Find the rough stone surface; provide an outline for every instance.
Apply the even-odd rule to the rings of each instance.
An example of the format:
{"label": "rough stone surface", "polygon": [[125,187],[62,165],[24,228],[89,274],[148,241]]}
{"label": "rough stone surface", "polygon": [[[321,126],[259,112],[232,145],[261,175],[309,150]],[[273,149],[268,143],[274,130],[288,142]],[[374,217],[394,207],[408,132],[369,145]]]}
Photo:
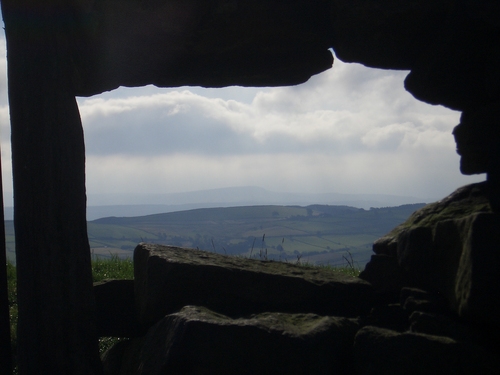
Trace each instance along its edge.
{"label": "rough stone surface", "polygon": [[447,315],[432,313],[418,311],[414,311],[409,317],[410,331],[416,333],[421,333],[438,336],[448,337],[458,341],[475,343],[479,345],[488,346],[492,341],[493,336],[491,330],[490,332],[479,329],[466,324],[456,316],[447,314]]}
{"label": "rough stone surface", "polygon": [[[423,208],[377,245],[381,253],[375,255],[363,275],[372,280],[378,293],[374,295],[370,286],[353,278],[339,279],[319,268],[306,268],[286,263],[268,262],[230,257],[189,249],[146,244],[140,244],[134,253],[136,298],[144,323],[150,326],[147,335],[117,344],[103,356],[105,372],[110,375],[155,374],[309,373],[316,374],[448,374],[497,374],[500,370],[500,363],[493,350],[498,345],[499,283],[498,268],[500,260],[497,249],[500,237],[496,230],[500,225],[500,215],[492,212],[484,192],[485,183],[463,187],[441,201]],[[390,280],[392,274],[397,274],[396,280]],[[357,298],[365,298],[365,305]]]}
{"label": "rough stone surface", "polygon": [[[500,215],[491,212],[490,203],[485,195],[487,184],[481,183],[463,187],[441,201],[427,206],[416,212],[403,224],[396,228],[388,235],[377,241],[374,250],[397,258],[400,268],[405,274],[409,284],[437,293],[441,293],[448,302],[450,308],[462,317],[472,321],[485,322],[498,326],[496,318],[500,312],[500,293],[497,287],[500,283],[500,277],[497,271],[500,266],[500,254],[498,250],[500,242]],[[376,263],[367,265],[367,269],[377,267]]]}
{"label": "rough stone surface", "polygon": [[[85,171],[85,152],[82,126],[72,84],[71,49],[75,42],[71,28],[71,20],[62,15],[69,1],[2,0],[0,4],[5,28],[6,43],[9,48],[7,74],[11,139],[14,182],[14,214],[16,258],[18,315],[16,357],[19,374],[53,374],[100,375],[100,363],[94,318],[95,304],[92,289],[91,261],[86,218]],[[0,368],[0,373],[9,373]]]}
{"label": "rough stone surface", "polygon": [[500,76],[496,68],[500,60],[498,17],[500,13],[500,6],[493,0],[472,2],[456,0],[414,1],[380,0],[305,0],[205,1],[201,0],[175,1],[102,0],[104,1],[73,1],[75,43],[73,47],[74,81],[79,95],[90,95],[123,86],[139,86],[150,84],[168,87],[188,85],[197,85],[218,87],[232,85],[260,86],[297,84],[306,81],[310,76],[332,67],[331,47],[343,61],[362,63],[371,67],[387,69],[412,69],[406,81],[407,90],[421,100],[462,110],[498,101]]}
{"label": "rough stone surface", "polygon": [[500,214],[479,214],[471,218],[469,230],[457,270],[454,302],[459,315],[472,321],[476,321],[481,324],[488,323],[500,328],[498,317],[500,313],[500,277],[498,270],[500,266],[500,223]]}
{"label": "rough stone surface", "polygon": [[329,49],[329,4],[325,1],[296,0],[287,2],[265,0],[243,1],[207,1],[203,0],[171,1],[106,0],[94,2],[82,12],[82,31],[86,44],[79,44],[80,50],[75,53],[75,69],[77,73],[78,95],[90,95],[121,86],[140,86],[152,84],[162,87],[169,87],[190,85],[218,87],[231,85],[264,86],[291,85],[304,82],[312,76],[331,67],[333,60]]}
{"label": "rough stone surface", "polygon": [[127,374],[129,366],[127,361],[129,354],[129,348],[130,344],[129,340],[124,340],[116,343],[110,348],[104,352],[102,356],[103,372],[106,375],[116,375]]}
{"label": "rough stone surface", "polygon": [[409,314],[402,308],[400,304],[391,303],[389,304],[379,304],[373,308],[368,316],[364,317],[359,321],[362,326],[374,326],[401,332],[407,331],[409,327]]}
{"label": "rough stone surface", "polygon": [[[428,205],[415,212],[403,223],[384,236],[374,242],[373,249],[375,255],[361,274],[361,278],[372,283],[377,291],[387,293],[392,291],[398,294],[402,287],[412,285],[426,288],[436,284],[435,273],[440,272],[439,279],[447,279],[451,288],[454,284],[454,272],[456,272],[458,258],[461,254],[462,244],[461,234],[457,232],[457,221],[469,217],[473,214],[483,212],[487,213],[492,212],[489,196],[489,188],[487,183],[483,182],[462,187],[440,201]],[[437,254],[435,250],[436,246],[440,247],[441,258],[449,258],[437,265],[436,260]],[[435,246],[435,239],[444,241]],[[436,233],[443,233],[435,238]],[[444,270],[438,270],[442,265]]]}
{"label": "rough stone surface", "polygon": [[368,326],[361,329],[355,337],[354,352],[357,374],[363,375],[374,374],[416,375],[441,374],[497,374],[500,370],[498,358],[494,352],[490,352],[475,344],[461,342],[445,337],[406,332],[400,333],[390,330]]}
{"label": "rough stone surface", "polygon": [[177,311],[187,305],[200,305],[231,316],[270,311],[312,313],[355,317],[369,310],[373,294],[371,285],[365,281],[321,268],[299,266],[287,263],[255,260],[221,255],[197,250],[141,243],[134,251],[135,277],[135,292],[139,311],[140,321],[147,324],[153,324],[166,315]]}
{"label": "rough stone surface", "polygon": [[471,110],[467,110],[462,113],[459,125],[456,126],[453,132],[457,146],[457,152],[461,155],[460,168],[462,173],[468,175],[488,172],[491,168],[498,169],[498,165],[491,165],[499,162],[498,145],[500,141],[500,136],[497,128],[500,115],[499,102],[495,103]]}
{"label": "rough stone surface", "polygon": [[338,58],[347,62],[360,62],[367,66],[388,69],[411,69],[419,59],[422,53],[439,33],[449,11],[450,0],[427,1],[407,1],[383,0],[376,1],[362,0],[333,0],[332,5],[332,26],[333,30],[332,45]]}
{"label": "rough stone surface", "polygon": [[498,325],[496,317],[500,311],[498,286],[500,282],[500,277],[497,270],[500,265],[500,256],[498,250],[500,242],[500,215],[491,213],[478,213],[461,219],[444,221],[437,224],[435,228],[432,240],[422,247],[414,246],[413,251],[421,254],[419,261],[414,263],[406,261],[405,267],[412,275],[415,282],[428,290],[441,292],[448,300],[451,308],[461,316],[482,321],[486,320],[493,324]]}
{"label": "rough stone surface", "polygon": [[353,339],[359,325],[354,321],[346,318],[319,316],[312,314],[299,314],[265,313],[245,318],[233,319],[201,307],[187,306],[179,312],[167,316],[150,329],[144,339],[132,340],[122,355],[126,357],[127,367],[121,373],[111,369],[110,374],[146,374],[150,375],[171,374],[308,374],[351,374],[353,363],[351,358]]}
{"label": "rough stone surface", "polygon": [[161,86],[203,85],[220,86],[235,84],[256,86],[295,84],[305,81],[312,75],[329,68],[332,62],[327,48],[333,48],[341,59],[383,69],[413,69],[406,82],[409,91],[422,100],[442,104],[461,110],[483,102],[490,102],[499,95],[498,87],[499,77],[495,70],[500,54],[497,45],[499,29],[497,21],[500,6],[493,1],[483,0],[470,4],[466,1],[449,0],[404,2],[393,0],[374,1],[362,0],[346,0],[236,1],[133,1],[106,0],[97,2],[75,2],[78,43],[74,46],[75,78],[80,94],[101,92],[121,85],[138,86],[152,83]]}
{"label": "rough stone surface", "polygon": [[453,109],[464,110],[498,101],[500,93],[500,74],[498,68],[500,61],[500,48],[498,43],[500,34],[500,25],[498,21],[500,14],[500,4],[494,0],[482,0],[476,1],[456,0],[450,2],[446,19],[441,25],[440,31],[434,35],[432,42],[422,50],[417,63],[413,65],[410,73],[405,82],[405,87],[418,99],[434,104],[441,104]]}
{"label": "rough stone surface", "polygon": [[96,303],[96,322],[98,335],[102,337],[136,337],[144,334],[147,331],[140,325],[135,304],[134,289],[134,280],[105,280],[105,281],[94,283],[94,292]]}
{"label": "rough stone surface", "polygon": [[389,299],[395,292],[397,299],[399,296],[399,291],[406,285],[408,285],[405,274],[399,265],[397,257],[384,254],[374,254],[366,265],[364,270],[360,274],[360,278],[371,283],[382,299],[385,294]]}
{"label": "rough stone surface", "polygon": [[437,202],[428,205],[418,210],[409,217],[407,221],[398,226],[386,235],[375,241],[373,248],[375,254],[383,254],[391,256],[397,256],[398,250],[398,242],[400,234],[410,231],[414,228],[423,227],[433,228],[439,222],[447,220],[460,219],[475,213],[482,212],[492,212],[491,206],[488,197],[488,186],[486,182],[481,182],[460,187],[448,196]]}
{"label": "rough stone surface", "polygon": [[430,293],[419,289],[411,288],[402,288],[400,295],[400,303],[408,315],[416,311],[420,312],[424,312],[446,314],[451,313],[448,302],[441,293]]}

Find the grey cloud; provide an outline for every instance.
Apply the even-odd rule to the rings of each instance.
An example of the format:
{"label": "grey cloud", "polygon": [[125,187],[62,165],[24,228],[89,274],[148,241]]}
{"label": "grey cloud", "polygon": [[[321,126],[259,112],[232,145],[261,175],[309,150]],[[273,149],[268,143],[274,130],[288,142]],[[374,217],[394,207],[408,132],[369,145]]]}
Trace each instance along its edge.
{"label": "grey cloud", "polygon": [[96,122],[90,126],[84,124],[87,154],[100,155],[125,154],[132,155],[166,155],[180,153],[215,155],[231,155],[269,153],[269,154],[291,152],[301,153],[320,149],[341,151],[347,149],[355,150],[361,146],[360,140],[356,137],[352,137],[347,141],[339,142],[326,138],[319,138],[312,140],[301,139],[288,134],[276,132],[270,134],[261,140],[257,139],[248,131],[237,131],[234,126],[229,126],[222,121],[206,117],[198,111],[191,111],[187,113],[180,113],[163,118],[152,113],[140,114],[121,113],[105,118],[96,118],[91,121]]}
{"label": "grey cloud", "polygon": [[147,114],[131,121],[130,113],[122,113],[103,120],[101,126],[91,126],[85,132],[87,153],[99,155],[119,154],[140,155],[156,155],[178,153],[220,153],[224,150],[228,151],[238,143],[242,144],[238,139],[224,129],[224,125],[212,120],[199,116],[188,114],[175,115],[167,118],[156,118]]}
{"label": "grey cloud", "polygon": [[[360,66],[341,65],[338,72],[332,71],[313,78],[302,86],[261,90],[244,91],[245,101],[237,98],[238,88],[228,88],[224,95],[230,94],[236,100],[230,101],[214,98],[217,91],[210,90],[208,97],[201,88],[187,92],[168,90],[157,90],[163,97],[151,96],[157,91],[152,87],[143,88],[136,91],[122,89],[115,98],[111,92],[100,97],[104,100],[99,107],[102,113],[89,111],[92,106],[91,102],[83,112],[87,152],[96,155],[126,154],[131,155],[168,155],[176,153],[192,153],[198,155],[232,155],[322,152],[333,155],[348,154],[369,150],[397,150],[407,138],[407,132],[425,132],[430,130],[450,132],[449,112],[417,102],[401,87],[404,73],[369,70]],[[130,95],[144,95],[140,100],[134,99],[127,101]],[[118,107],[117,113],[107,114],[109,108]],[[119,103],[113,101],[117,96],[126,100]],[[249,102],[249,93],[253,93],[254,99]],[[364,79],[357,79],[359,71]],[[80,100],[80,105],[85,106],[85,101]],[[95,114],[85,116],[86,112]],[[176,111],[177,106],[183,109]]]}

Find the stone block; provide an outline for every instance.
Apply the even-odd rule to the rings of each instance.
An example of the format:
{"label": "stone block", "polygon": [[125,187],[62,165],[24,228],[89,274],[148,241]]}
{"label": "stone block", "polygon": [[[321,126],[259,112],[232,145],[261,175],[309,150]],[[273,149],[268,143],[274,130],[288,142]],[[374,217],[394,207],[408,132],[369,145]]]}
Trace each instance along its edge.
{"label": "stone block", "polygon": [[399,265],[396,257],[379,254],[374,254],[366,265],[364,270],[360,274],[360,278],[369,282],[372,284],[376,292],[384,294],[391,293],[395,294],[395,296],[399,295],[399,292],[405,284],[406,286],[405,275],[402,269]]}
{"label": "stone block", "polygon": [[167,315],[176,312],[186,305],[200,305],[233,317],[263,312],[313,313],[324,315],[334,315],[354,317],[369,311],[373,295],[372,287],[368,282],[324,268],[301,266],[283,262],[265,261],[228,256],[191,249],[141,243],[136,247],[134,254],[136,299],[141,322],[152,325]]}
{"label": "stone block", "polygon": [[463,249],[457,271],[455,289],[456,307],[460,316],[469,320],[476,321],[480,324],[492,324],[498,329],[500,325],[497,318],[500,314],[500,236],[500,214],[490,214],[484,213],[475,215],[471,218],[469,231]]}
{"label": "stone block", "polygon": [[456,374],[470,375],[475,374],[498,374],[500,370],[499,362],[495,353],[474,344],[456,341],[447,337],[406,332],[402,333],[376,327],[368,326],[361,329],[355,337],[354,352],[354,358],[357,368],[357,374],[362,375],[382,374],[403,375]]}
{"label": "stone block", "polygon": [[134,289],[134,280],[105,280],[105,281],[94,283],[94,292],[96,303],[96,326],[99,337],[136,337],[145,333],[147,331],[139,323],[138,316],[135,304]]}
{"label": "stone block", "polygon": [[[201,307],[187,306],[179,312],[166,316],[149,330],[145,338],[132,340],[123,354],[122,375],[205,374],[346,374],[351,374],[353,369],[352,348],[355,333],[359,327],[355,321],[347,318],[319,316],[312,314],[299,314],[267,313],[255,315],[248,318],[233,319]],[[121,373],[108,367],[111,373]]]}
{"label": "stone block", "polygon": [[[484,182],[464,186],[440,201],[426,206],[412,214],[409,219],[377,242],[373,250],[378,252],[361,275],[375,286],[387,284],[387,280],[396,280],[398,272],[402,272],[406,285],[422,289],[442,297],[447,301],[437,310],[429,304],[424,308],[422,302],[417,309],[428,311],[443,312],[450,308],[453,312],[470,321],[479,324],[486,324],[490,327],[500,328],[496,318],[500,313],[500,272],[500,214],[492,212],[491,203],[491,184]],[[397,248],[397,261],[399,266],[388,267],[385,263],[389,263],[387,254],[393,252]]]}

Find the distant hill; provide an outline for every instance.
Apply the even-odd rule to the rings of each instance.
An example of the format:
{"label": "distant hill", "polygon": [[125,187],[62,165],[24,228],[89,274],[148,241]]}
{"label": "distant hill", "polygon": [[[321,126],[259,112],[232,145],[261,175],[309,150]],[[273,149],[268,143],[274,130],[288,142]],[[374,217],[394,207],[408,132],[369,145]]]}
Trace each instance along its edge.
{"label": "distant hill", "polygon": [[[343,194],[339,193],[307,194],[270,191],[259,187],[251,186],[233,187],[177,193],[161,194],[88,194],[87,220],[93,220],[107,216],[128,217],[182,211],[201,208],[233,207],[263,205],[294,205],[305,206],[314,204],[333,205],[341,205],[367,209],[371,207],[377,208],[432,201],[435,199],[425,199],[413,197],[378,194]],[[5,207],[5,220],[13,220],[13,207]]]}
{"label": "distant hill", "polygon": [[[425,205],[421,203],[391,207],[364,209],[347,206],[315,205],[303,206],[289,206],[271,205],[198,209],[133,217],[107,217],[88,222],[88,231],[91,249],[94,255],[105,256],[116,254],[122,257],[132,256],[132,252],[138,242],[147,242],[197,248],[208,251],[239,256],[295,262],[298,260],[315,264],[345,265],[345,257],[352,257],[361,268],[370,259],[373,242],[404,221],[410,214]],[[12,221],[6,221],[7,245],[11,259],[14,251],[14,234]]]}
{"label": "distant hill", "polygon": [[89,194],[87,215],[89,220],[110,216],[140,216],[149,214],[175,212],[199,208],[234,207],[262,205],[294,205],[305,206],[313,204],[334,205],[341,205],[367,209],[371,207],[382,207],[395,206],[432,201],[432,199],[425,199],[412,197],[377,194],[342,194],[338,193],[306,194],[283,192],[276,192],[253,186],[235,187],[166,194],[119,194],[107,195]]}

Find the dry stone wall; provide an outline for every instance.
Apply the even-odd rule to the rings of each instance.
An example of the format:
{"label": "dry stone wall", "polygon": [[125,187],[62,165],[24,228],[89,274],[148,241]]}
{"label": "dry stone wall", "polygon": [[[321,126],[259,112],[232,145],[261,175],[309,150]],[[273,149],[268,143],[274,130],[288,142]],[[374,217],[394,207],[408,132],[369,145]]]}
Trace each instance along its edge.
{"label": "dry stone wall", "polygon": [[[399,270],[401,283],[393,281],[379,288],[376,280],[394,277],[385,268],[369,273],[368,268],[377,269],[378,264],[369,265],[363,276],[374,283],[326,269],[275,262],[229,257],[197,250],[140,243],[134,253],[135,281],[112,281],[96,284],[94,288],[101,305],[101,335],[128,337],[127,341],[121,341],[103,355],[105,374],[277,374],[376,374],[380,373],[403,374],[453,373],[460,374],[496,374],[500,369],[500,362],[494,354],[499,329],[493,318],[497,310],[487,311],[496,295],[482,299],[471,291],[470,298],[457,304],[457,294],[448,295],[439,290],[443,279],[431,273],[425,282],[412,276],[412,269],[403,267],[397,262],[398,254],[378,255],[396,259],[392,267]],[[468,291],[489,286],[484,283],[467,285]],[[423,267],[425,258],[415,256],[407,259],[417,259],[416,267]],[[473,221],[489,213],[467,215]],[[431,278],[437,281],[432,287]]]}

